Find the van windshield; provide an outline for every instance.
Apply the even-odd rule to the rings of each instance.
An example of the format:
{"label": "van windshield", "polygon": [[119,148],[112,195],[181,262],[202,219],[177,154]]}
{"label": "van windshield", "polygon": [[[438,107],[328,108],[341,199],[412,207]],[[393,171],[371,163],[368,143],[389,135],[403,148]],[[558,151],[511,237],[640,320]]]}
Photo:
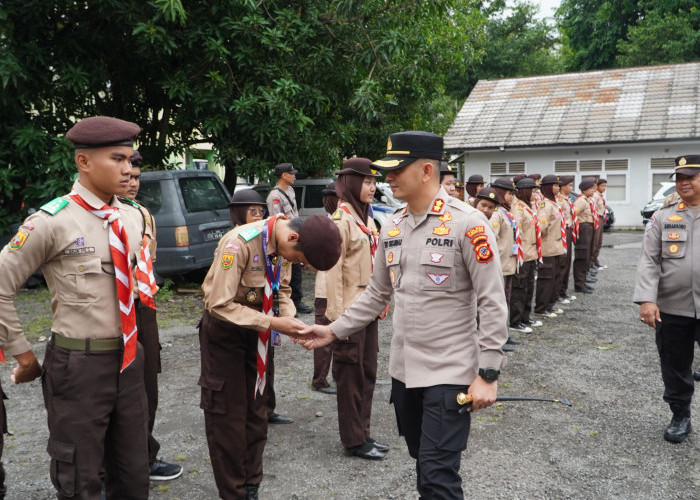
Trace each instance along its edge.
{"label": "van windshield", "polygon": [[229,199],[219,183],[214,179],[210,177],[196,177],[194,178],[183,178],[179,180],[180,187],[183,197],[186,209],[188,213],[224,209],[228,208]]}

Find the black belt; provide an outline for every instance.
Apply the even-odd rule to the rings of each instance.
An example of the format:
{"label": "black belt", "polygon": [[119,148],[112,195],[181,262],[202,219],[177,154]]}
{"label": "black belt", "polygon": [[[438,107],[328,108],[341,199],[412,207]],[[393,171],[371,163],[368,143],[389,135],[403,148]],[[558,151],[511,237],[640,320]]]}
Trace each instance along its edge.
{"label": "black belt", "polygon": [[124,343],[123,338],[93,339],[84,339],[70,338],[54,332],[52,332],[52,342],[55,346],[69,350],[86,351],[119,351],[123,349]]}

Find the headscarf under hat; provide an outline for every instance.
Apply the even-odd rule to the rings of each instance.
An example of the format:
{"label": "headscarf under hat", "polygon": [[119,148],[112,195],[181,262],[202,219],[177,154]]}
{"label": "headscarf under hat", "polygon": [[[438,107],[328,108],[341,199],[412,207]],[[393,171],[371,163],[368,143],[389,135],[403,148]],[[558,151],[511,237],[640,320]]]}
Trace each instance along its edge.
{"label": "headscarf under hat", "polygon": [[367,223],[369,212],[369,204],[360,201],[360,195],[365,176],[371,176],[376,177],[378,174],[371,167],[372,161],[366,158],[355,157],[345,161],[341,170],[337,172],[338,176],[336,183],[336,190],[338,198],[350,204],[358,215],[363,223]]}

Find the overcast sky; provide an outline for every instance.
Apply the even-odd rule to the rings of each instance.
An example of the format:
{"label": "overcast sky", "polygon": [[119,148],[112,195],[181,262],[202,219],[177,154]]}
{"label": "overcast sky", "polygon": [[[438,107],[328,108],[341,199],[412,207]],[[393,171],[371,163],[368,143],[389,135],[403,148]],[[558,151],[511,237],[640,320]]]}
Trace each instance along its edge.
{"label": "overcast sky", "polygon": [[540,14],[538,17],[542,18],[547,17],[552,18],[553,16],[554,9],[558,8],[562,0],[540,0],[538,1],[532,0],[532,3],[539,5],[540,9]]}

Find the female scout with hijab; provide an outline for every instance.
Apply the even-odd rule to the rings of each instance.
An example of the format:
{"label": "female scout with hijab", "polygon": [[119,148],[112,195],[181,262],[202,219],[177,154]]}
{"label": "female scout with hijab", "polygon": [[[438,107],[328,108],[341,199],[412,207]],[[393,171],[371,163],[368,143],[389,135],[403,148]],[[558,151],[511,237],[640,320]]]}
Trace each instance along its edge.
{"label": "female scout with hijab", "polygon": [[[331,218],[339,228],[343,240],[341,256],[336,265],[326,273],[327,318],[332,321],[338,319],[366,288],[369,283],[378,239],[377,231],[368,210],[374,195],[377,173],[371,169],[371,160],[364,158],[353,158],[343,162],[343,169],[337,173],[336,190],[339,199],[338,208]],[[376,318],[364,328],[351,335],[346,340],[333,342],[333,377],[336,382],[339,429],[341,441],[351,455],[367,459],[383,459],[389,447],[376,442],[370,435],[370,417],[377,370],[378,338],[378,322]]]}
{"label": "female scout with hijab", "polygon": [[513,278],[511,297],[510,322],[510,328],[523,333],[528,333],[532,332],[531,326],[541,326],[542,322],[530,320],[530,315],[532,311],[532,302],[535,286],[535,277],[537,269],[537,263],[541,256],[542,248],[542,243],[538,217],[531,209],[531,204],[534,199],[533,192],[536,185],[534,180],[523,175],[517,180],[515,193],[516,199],[512,207],[512,212],[521,229],[521,236],[523,248],[523,264]]}
{"label": "female scout with hijab", "polygon": [[554,175],[545,175],[542,180],[540,188],[545,200],[540,202],[537,211],[537,215],[539,219],[542,237],[542,262],[538,265],[537,287],[535,301],[535,313],[551,318],[564,312],[560,309],[554,310],[559,294],[560,272],[558,257],[566,252],[566,227],[561,209],[556,202],[556,196],[559,191],[558,177]]}
{"label": "female scout with hijab", "polygon": [[[511,204],[515,187],[512,181],[508,178],[497,178],[490,186],[498,195],[500,203],[490,220],[497,239],[502,271],[506,301],[510,310],[513,277],[522,263],[523,256],[519,225],[511,213]],[[521,344],[518,340],[508,337],[507,344]],[[506,350],[511,350],[504,346]]]}
{"label": "female scout with hijab", "polygon": [[471,204],[474,200],[476,196],[483,187],[487,180],[481,175],[477,174],[472,174],[468,179],[466,185],[466,189],[468,196],[467,201]]}
{"label": "female scout with hijab", "polygon": [[[327,376],[331,365],[332,357],[332,345],[327,345],[315,349],[313,353],[314,357],[314,365],[313,376],[311,386],[313,390],[327,394],[336,394],[336,389],[328,383]],[[331,324],[325,315],[327,306],[326,285],[326,274],[323,270],[316,273],[315,288],[315,299],[314,303],[315,315],[315,324],[324,325]],[[335,182],[330,182],[322,191],[323,196],[322,201],[325,209],[329,217],[337,211],[338,201],[335,186]]]}

